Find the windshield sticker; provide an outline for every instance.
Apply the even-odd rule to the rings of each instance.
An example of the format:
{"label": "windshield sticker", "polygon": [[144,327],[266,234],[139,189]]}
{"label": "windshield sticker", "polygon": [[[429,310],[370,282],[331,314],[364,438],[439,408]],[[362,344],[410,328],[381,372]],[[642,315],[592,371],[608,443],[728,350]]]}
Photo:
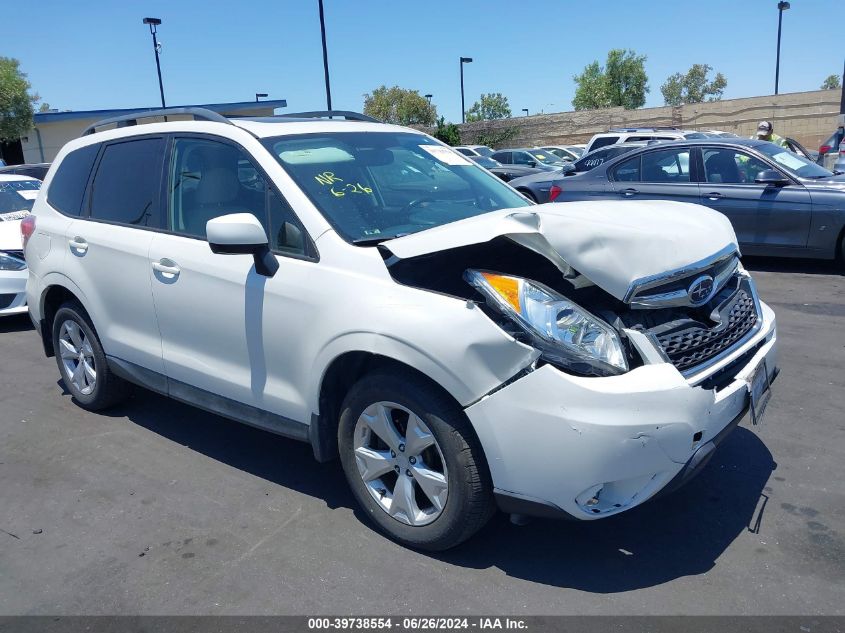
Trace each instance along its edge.
{"label": "windshield sticker", "polygon": [[471,165],[472,163],[463,155],[449,148],[438,145],[420,145],[418,147],[436,159],[448,165]]}

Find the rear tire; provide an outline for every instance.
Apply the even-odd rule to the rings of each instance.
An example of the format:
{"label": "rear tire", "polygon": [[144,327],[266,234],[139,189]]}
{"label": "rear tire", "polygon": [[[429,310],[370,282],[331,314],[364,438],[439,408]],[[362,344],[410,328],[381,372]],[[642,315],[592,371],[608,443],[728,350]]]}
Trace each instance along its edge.
{"label": "rear tire", "polygon": [[379,371],[364,377],[350,389],[341,408],[338,436],[341,464],[354,495],[368,517],[380,531],[403,545],[424,550],[441,551],[454,547],[471,536],[486,523],[495,511],[491,480],[481,447],[463,411],[443,392],[411,371]]}
{"label": "rear tire", "polygon": [[88,410],[95,411],[108,408],[125,399],[129,392],[129,385],[111,372],[101,344],[88,315],[78,304],[70,302],[62,305],[57,312],[53,321],[52,336],[56,360],[63,383],[77,404]]}
{"label": "rear tire", "polygon": [[524,195],[527,198],[536,204],[538,202],[536,198],[530,191],[521,189],[517,190]]}

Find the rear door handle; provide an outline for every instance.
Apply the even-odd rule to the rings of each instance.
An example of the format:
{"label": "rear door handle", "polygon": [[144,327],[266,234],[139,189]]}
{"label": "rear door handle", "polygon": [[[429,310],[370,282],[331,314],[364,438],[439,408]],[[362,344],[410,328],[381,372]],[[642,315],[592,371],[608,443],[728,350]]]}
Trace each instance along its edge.
{"label": "rear door handle", "polygon": [[76,236],[69,240],[68,241],[69,245],[73,250],[78,252],[82,254],[86,253],[88,249],[88,244],[82,237]]}
{"label": "rear door handle", "polygon": [[708,199],[713,201],[718,200],[724,197],[722,193],[716,192],[712,192],[705,194]]}
{"label": "rear door handle", "polygon": [[639,193],[636,189],[632,188],[628,188],[626,189],[625,189],[621,192],[623,196],[627,197],[631,197]]}
{"label": "rear door handle", "polygon": [[174,277],[178,276],[181,270],[180,267],[170,260],[166,259],[162,259],[151,264],[153,269],[154,270],[166,276]]}

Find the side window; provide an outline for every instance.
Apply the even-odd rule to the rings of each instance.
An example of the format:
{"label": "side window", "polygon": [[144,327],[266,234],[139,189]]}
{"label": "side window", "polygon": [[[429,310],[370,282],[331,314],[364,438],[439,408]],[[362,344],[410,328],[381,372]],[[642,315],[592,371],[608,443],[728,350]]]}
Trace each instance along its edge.
{"label": "side window", "polygon": [[649,152],[642,155],[641,176],[641,181],[655,183],[664,182],[671,183],[690,182],[689,174],[690,156],[688,149],[673,149]]}
{"label": "side window", "polygon": [[459,152],[467,156],[474,156],[475,154],[474,152],[469,149],[465,148],[454,148]]}
{"label": "side window", "polygon": [[161,224],[158,206],[162,158],[164,150],[164,138],[143,138],[106,145],[99,163],[92,187],[90,213],[93,219],[129,225],[160,228]]}
{"label": "side window", "polygon": [[168,225],[171,230],[182,235],[206,239],[206,224],[210,219],[232,213],[251,213],[259,220],[267,233],[271,250],[286,254],[316,257],[316,248],[304,228],[287,203],[268,183],[245,151],[233,145],[217,141],[193,138],[175,139],[170,169],[170,181],[168,195]]}
{"label": "side window", "polygon": [[596,138],[590,148],[590,151],[609,145],[615,144],[619,140],[619,136],[608,136]]}
{"label": "side window", "polygon": [[224,215],[243,212],[252,213],[262,224],[267,232],[266,194],[267,183],[243,151],[235,146],[216,141],[192,138],[175,139],[170,169],[168,204],[168,225],[171,231],[184,235],[205,239],[207,220]]}
{"label": "side window", "polygon": [[513,163],[521,165],[529,165],[538,161],[527,152],[513,152]]}
{"label": "side window", "polygon": [[638,156],[621,163],[616,167],[613,176],[614,180],[619,181],[640,181],[640,157]]}
{"label": "side window", "polygon": [[504,151],[502,152],[498,152],[492,155],[492,158],[502,164],[512,164],[512,153]]}
{"label": "side window", "polygon": [[100,148],[100,144],[94,144],[69,152],[61,163],[51,182],[47,195],[48,204],[65,215],[76,216],[81,214],[84,194],[93,165]]}
{"label": "side window", "polygon": [[766,169],[771,169],[767,164],[744,153],[728,149],[705,149],[703,153],[705,176],[707,182],[712,183],[739,184],[753,184],[758,173]]}

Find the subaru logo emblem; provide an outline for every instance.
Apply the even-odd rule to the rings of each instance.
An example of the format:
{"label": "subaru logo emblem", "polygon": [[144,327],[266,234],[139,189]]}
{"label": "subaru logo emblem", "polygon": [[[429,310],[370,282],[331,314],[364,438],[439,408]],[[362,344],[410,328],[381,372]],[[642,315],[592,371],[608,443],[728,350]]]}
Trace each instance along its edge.
{"label": "subaru logo emblem", "polygon": [[704,275],[696,279],[690,286],[687,292],[690,304],[695,307],[699,306],[707,302],[712,296],[714,289],[714,278],[708,275]]}

